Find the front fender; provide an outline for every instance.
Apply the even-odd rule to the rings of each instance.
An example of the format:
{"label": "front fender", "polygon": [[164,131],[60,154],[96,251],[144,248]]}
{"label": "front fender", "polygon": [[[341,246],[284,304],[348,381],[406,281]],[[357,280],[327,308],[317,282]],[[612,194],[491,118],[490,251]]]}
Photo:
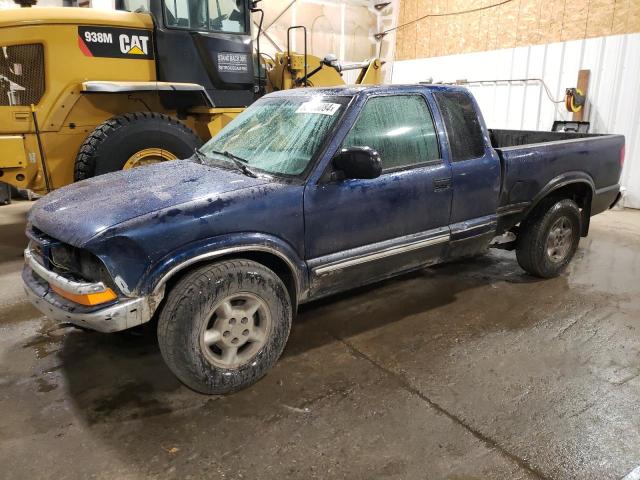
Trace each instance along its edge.
{"label": "front fender", "polygon": [[290,244],[275,236],[256,232],[243,232],[223,235],[188,244],[172,252],[156,263],[151,265],[141,279],[137,289],[141,294],[146,295],[154,293],[163,288],[167,281],[179,272],[197,263],[213,260],[220,257],[249,252],[265,252],[276,256],[283,260],[289,267],[295,279],[298,298],[305,298],[304,294],[308,289],[308,277],[306,264],[297,254]]}

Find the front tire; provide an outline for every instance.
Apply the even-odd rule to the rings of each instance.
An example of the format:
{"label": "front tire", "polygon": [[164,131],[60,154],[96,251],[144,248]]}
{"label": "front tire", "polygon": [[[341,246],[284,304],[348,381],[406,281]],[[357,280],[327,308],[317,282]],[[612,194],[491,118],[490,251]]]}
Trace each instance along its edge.
{"label": "front tire", "polygon": [[226,394],[245,388],[260,379],[277,360],[284,349],[290,330],[293,312],[289,294],[281,279],[271,270],[256,262],[245,260],[229,260],[198,268],[181,279],[170,292],[159,318],[158,329],[158,341],[163,358],[173,373],[186,385],[196,391],[207,394]]}
{"label": "front tire", "polygon": [[543,278],[551,278],[560,274],[568,265],[576,252],[580,238],[581,224],[581,213],[579,207],[573,200],[566,199],[555,202],[549,201],[542,205],[528,218],[522,222],[518,236],[516,249],[517,261],[524,270],[533,275]]}
{"label": "front tire", "polygon": [[102,123],[85,139],[77,155],[74,172],[74,180],[78,181],[111,172],[157,162],[191,157],[202,142],[191,129],[174,118],[164,114],[152,112],[138,112],[118,115]]}

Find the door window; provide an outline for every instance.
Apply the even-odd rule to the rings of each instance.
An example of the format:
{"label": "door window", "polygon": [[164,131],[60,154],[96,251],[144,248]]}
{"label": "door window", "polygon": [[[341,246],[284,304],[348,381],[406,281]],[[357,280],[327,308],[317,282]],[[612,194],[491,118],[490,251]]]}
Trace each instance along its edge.
{"label": "door window", "polygon": [[434,94],[444,120],[453,161],[460,161],[484,156],[484,139],[477,112],[474,107],[470,96],[463,92],[438,92]]}
{"label": "door window", "polygon": [[415,95],[376,97],[369,99],[343,143],[342,148],[354,146],[368,146],[379,152],[382,162],[383,170],[394,170],[435,160],[440,158],[437,138],[431,114],[423,97]]}
{"label": "door window", "polygon": [[169,27],[218,32],[246,33],[244,0],[164,0],[166,23]]}

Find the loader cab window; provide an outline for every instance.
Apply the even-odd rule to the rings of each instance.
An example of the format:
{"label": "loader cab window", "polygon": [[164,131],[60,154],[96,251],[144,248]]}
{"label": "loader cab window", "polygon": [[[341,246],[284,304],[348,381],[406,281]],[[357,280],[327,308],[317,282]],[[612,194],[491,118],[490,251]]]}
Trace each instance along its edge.
{"label": "loader cab window", "polygon": [[232,33],[246,33],[246,23],[245,0],[164,0],[165,25],[170,28],[182,28],[191,30]]}
{"label": "loader cab window", "polygon": [[125,11],[139,13],[147,13],[150,11],[149,4],[150,0],[116,0],[116,10],[120,10]]}

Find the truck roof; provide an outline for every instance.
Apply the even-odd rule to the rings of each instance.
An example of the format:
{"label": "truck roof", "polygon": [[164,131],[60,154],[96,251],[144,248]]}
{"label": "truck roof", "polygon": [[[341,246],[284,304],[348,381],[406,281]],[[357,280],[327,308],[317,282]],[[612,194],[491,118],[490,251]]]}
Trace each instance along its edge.
{"label": "truck roof", "polygon": [[318,95],[337,96],[354,96],[363,93],[399,93],[419,90],[434,91],[466,91],[465,87],[456,85],[428,84],[414,83],[416,84],[369,85],[344,85],[332,87],[313,87],[288,90],[283,90],[271,93],[269,96],[314,96]]}

